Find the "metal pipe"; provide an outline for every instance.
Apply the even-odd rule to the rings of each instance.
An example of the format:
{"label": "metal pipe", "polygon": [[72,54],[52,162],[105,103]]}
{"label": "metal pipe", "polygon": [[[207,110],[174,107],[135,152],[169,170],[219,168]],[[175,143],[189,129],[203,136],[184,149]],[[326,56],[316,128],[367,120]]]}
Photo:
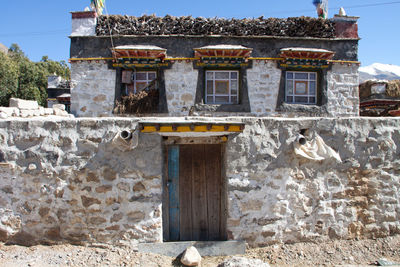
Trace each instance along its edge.
{"label": "metal pipe", "polygon": [[132,137],[132,133],[129,131],[125,130],[120,132],[120,136],[123,140],[127,141],[131,139]]}

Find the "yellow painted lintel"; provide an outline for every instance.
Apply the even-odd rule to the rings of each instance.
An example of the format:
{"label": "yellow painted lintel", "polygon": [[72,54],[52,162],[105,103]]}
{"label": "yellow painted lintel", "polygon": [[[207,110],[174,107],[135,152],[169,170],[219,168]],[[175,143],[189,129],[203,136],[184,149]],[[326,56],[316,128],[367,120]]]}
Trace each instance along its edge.
{"label": "yellow painted lintel", "polygon": [[283,60],[283,58],[279,58],[267,57],[250,57],[247,59],[252,60]]}
{"label": "yellow painted lintel", "polygon": [[70,58],[69,61],[86,61],[101,60],[111,60],[115,58]]}
{"label": "yellow painted lintel", "polygon": [[140,63],[135,64],[135,63],[130,64],[119,63],[111,65],[114,67],[145,67],[149,66],[156,67],[168,66],[168,64],[158,63]]}
{"label": "yellow painted lintel", "polygon": [[335,63],[342,63],[357,64],[361,64],[361,62],[357,61],[353,61],[337,60],[327,60],[328,62]]}
{"label": "yellow painted lintel", "polygon": [[[69,61],[87,61],[106,60],[112,60],[116,58],[102,57],[94,57],[92,58],[70,58]],[[275,60],[279,61],[280,60],[286,60],[283,58],[263,57],[250,57],[249,60]],[[336,60],[335,60],[327,60],[327,62],[334,63],[342,63],[357,64],[361,64],[361,62],[357,61]],[[168,61],[191,60],[189,61],[199,60],[199,58],[166,58],[163,60]],[[153,58],[148,58],[151,59],[155,59]],[[319,59],[315,59],[313,60],[317,60]],[[125,57],[128,58],[130,57]]]}
{"label": "yellow painted lintel", "polygon": [[327,68],[330,66],[328,65],[317,66],[309,65],[295,65],[281,64],[282,67],[290,67],[305,68],[312,68],[316,69]]}
{"label": "yellow painted lintel", "polygon": [[161,59],[157,57],[143,57],[137,56],[135,57],[117,57],[117,59],[151,59],[155,60],[156,59]]}
{"label": "yellow painted lintel", "polygon": [[183,132],[242,132],[241,126],[239,125],[228,125],[228,130],[227,128],[226,130],[224,125],[211,125],[211,128],[206,125],[195,125],[193,129],[189,126],[186,125],[182,126],[177,126],[175,130],[172,125],[166,125],[157,127],[152,125],[144,125],[143,130],[142,128],[141,132],[146,133],[161,132],[159,133],[174,132],[178,132],[176,133]]}
{"label": "yellow painted lintel", "polygon": [[237,65],[242,66],[248,66],[248,63],[242,63],[238,64],[234,63],[197,63],[196,65],[201,67],[208,66],[213,66],[226,67],[239,66]]}
{"label": "yellow painted lintel", "polygon": [[186,60],[190,60],[192,61],[197,59],[195,58],[187,58],[181,57],[183,58],[166,58],[163,60],[169,61],[173,61]]}

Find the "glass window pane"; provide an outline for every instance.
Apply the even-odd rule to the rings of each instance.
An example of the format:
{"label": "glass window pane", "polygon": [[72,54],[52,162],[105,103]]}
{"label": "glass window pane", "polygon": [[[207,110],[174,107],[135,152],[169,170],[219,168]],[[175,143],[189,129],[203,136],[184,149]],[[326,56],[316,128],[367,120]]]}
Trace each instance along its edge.
{"label": "glass window pane", "polygon": [[238,103],[237,98],[238,97],[235,96],[231,97],[231,101],[233,104],[237,104]]}
{"label": "glass window pane", "polygon": [[291,96],[287,96],[286,98],[286,102],[289,103],[293,103],[293,97]]}
{"label": "glass window pane", "polygon": [[233,90],[237,90],[238,86],[238,82],[236,81],[231,81],[231,89]]}
{"label": "glass window pane", "polygon": [[237,79],[237,74],[239,73],[235,72],[231,72],[231,79]]}
{"label": "glass window pane", "polygon": [[309,81],[310,90],[309,94],[311,95],[315,95],[316,93],[316,83],[315,81],[311,81],[310,83]]}
{"label": "glass window pane", "polygon": [[211,81],[207,81],[207,93],[208,95],[212,95],[213,93],[213,83],[215,82]]}
{"label": "glass window pane", "polygon": [[295,95],[308,95],[308,83],[304,81],[295,81]]}
{"label": "glass window pane", "polygon": [[154,80],[156,77],[156,73],[154,72],[149,72],[148,75],[148,79],[150,80]]}
{"label": "glass window pane", "polygon": [[214,77],[214,72],[208,71],[206,73],[207,80],[212,80]]}
{"label": "glass window pane", "polygon": [[310,80],[316,80],[316,75],[317,74],[313,73],[308,74],[311,76],[309,76]]}
{"label": "glass window pane", "polygon": [[231,95],[235,95],[233,96],[237,95],[237,92],[239,91],[235,90],[231,90]]}
{"label": "glass window pane", "polygon": [[215,103],[229,103],[229,96],[216,96],[215,99]]}
{"label": "glass window pane", "polygon": [[295,102],[298,103],[308,103],[308,97],[295,97]]}
{"label": "glass window pane", "polygon": [[316,103],[316,98],[314,97],[310,97],[309,99],[309,103],[314,104]]}
{"label": "glass window pane", "polygon": [[215,81],[215,93],[218,94],[229,94],[229,82],[227,81]]}
{"label": "glass window pane", "polygon": [[147,73],[145,72],[137,72],[136,75],[136,80],[147,80]]}
{"label": "glass window pane", "polygon": [[138,92],[144,89],[145,87],[146,89],[147,83],[145,82],[136,82],[136,91]]}
{"label": "glass window pane", "polygon": [[287,81],[286,84],[286,90],[287,94],[288,94],[292,95],[293,93],[293,81]]}
{"label": "glass window pane", "polygon": [[308,73],[295,73],[295,79],[303,79],[307,80],[308,78]]}
{"label": "glass window pane", "polygon": [[213,103],[213,97],[212,96],[208,96],[207,99],[207,103]]}
{"label": "glass window pane", "polygon": [[229,72],[215,72],[215,79],[229,79]]}
{"label": "glass window pane", "polygon": [[288,79],[293,79],[293,72],[287,72],[286,77]]}

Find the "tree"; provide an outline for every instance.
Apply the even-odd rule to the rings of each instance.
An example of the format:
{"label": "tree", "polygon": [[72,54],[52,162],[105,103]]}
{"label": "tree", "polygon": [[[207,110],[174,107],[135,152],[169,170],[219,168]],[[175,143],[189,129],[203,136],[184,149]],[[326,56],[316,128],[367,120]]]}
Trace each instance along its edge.
{"label": "tree", "polygon": [[41,61],[37,63],[39,64],[41,68],[45,69],[48,73],[53,74],[55,74],[65,79],[69,80],[70,78],[70,70],[66,62],[64,61],[57,62],[49,59],[48,56],[43,56]]}
{"label": "tree", "polygon": [[8,101],[11,96],[16,94],[18,83],[18,68],[14,61],[13,62],[7,55],[0,51],[0,106],[8,106]]}
{"label": "tree", "polygon": [[14,97],[30,100],[36,100],[40,105],[45,106],[47,97],[47,76],[55,74],[65,79],[70,79],[70,71],[68,66],[64,60],[59,62],[48,59],[48,56],[43,56],[41,62],[31,62],[17,44],[12,44],[9,50],[9,54],[0,53],[0,105],[4,106],[8,106],[9,98]]}

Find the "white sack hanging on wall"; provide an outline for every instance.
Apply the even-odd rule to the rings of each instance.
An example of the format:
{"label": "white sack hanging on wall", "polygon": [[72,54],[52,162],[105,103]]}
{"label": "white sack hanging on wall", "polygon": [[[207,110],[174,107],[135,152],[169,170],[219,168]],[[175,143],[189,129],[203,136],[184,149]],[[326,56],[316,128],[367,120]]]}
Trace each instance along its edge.
{"label": "white sack hanging on wall", "polygon": [[341,163],[342,161],[340,155],[330,147],[326,145],[322,138],[319,135],[315,134],[311,141],[306,141],[305,137],[301,135],[298,136],[294,144],[294,151],[296,155],[312,160],[321,161],[326,159],[333,158],[337,161]]}

